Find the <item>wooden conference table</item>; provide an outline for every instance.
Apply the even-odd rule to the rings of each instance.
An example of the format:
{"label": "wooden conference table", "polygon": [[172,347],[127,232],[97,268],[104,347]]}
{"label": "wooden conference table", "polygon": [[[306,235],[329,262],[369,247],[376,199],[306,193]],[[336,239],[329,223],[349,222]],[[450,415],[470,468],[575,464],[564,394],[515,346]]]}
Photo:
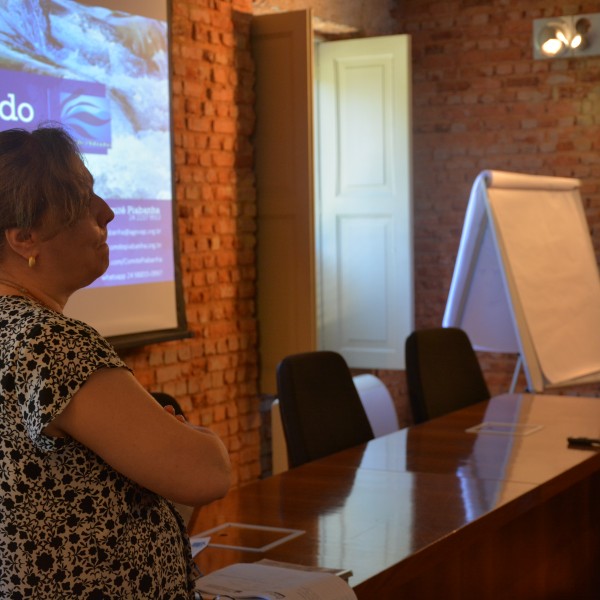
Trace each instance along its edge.
{"label": "wooden conference table", "polygon": [[[284,535],[276,530],[262,531],[231,526],[209,533],[212,545],[196,557],[200,569],[206,573],[235,562],[252,562],[265,558],[307,565],[351,569],[350,581],[359,599],[484,599],[488,598],[567,599],[599,598],[600,586],[600,450],[568,447],[567,436],[600,437],[600,399],[520,394],[500,396],[434,420],[402,430],[348,450],[232,491],[225,498],[196,512],[189,530],[195,534],[232,523],[298,530],[305,532],[273,547],[271,541]],[[484,423],[497,423],[478,433],[465,431]]]}

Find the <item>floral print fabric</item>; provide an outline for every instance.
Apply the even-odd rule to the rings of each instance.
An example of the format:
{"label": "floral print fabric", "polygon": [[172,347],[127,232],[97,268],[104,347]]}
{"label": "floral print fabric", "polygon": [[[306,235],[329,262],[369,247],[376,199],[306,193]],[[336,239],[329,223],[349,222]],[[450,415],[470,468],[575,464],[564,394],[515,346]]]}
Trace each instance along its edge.
{"label": "floral print fabric", "polygon": [[56,439],[45,436],[42,431],[65,406],[93,372],[101,368],[127,368],[110,345],[92,327],[44,308],[26,297],[4,296],[0,298],[0,597],[7,600],[112,599],[144,599],[184,600],[193,597],[193,565],[184,524],[170,503],[118,473],[91,451],[71,438]]}

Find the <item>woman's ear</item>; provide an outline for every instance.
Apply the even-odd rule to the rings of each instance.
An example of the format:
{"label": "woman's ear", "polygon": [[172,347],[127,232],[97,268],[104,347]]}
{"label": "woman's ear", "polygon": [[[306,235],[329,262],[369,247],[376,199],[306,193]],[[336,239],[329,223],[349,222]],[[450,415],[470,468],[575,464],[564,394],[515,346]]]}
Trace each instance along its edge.
{"label": "woman's ear", "polygon": [[36,243],[31,230],[19,228],[11,228],[4,231],[4,233],[7,245],[10,248],[17,254],[26,259],[30,256],[37,254],[36,249]]}

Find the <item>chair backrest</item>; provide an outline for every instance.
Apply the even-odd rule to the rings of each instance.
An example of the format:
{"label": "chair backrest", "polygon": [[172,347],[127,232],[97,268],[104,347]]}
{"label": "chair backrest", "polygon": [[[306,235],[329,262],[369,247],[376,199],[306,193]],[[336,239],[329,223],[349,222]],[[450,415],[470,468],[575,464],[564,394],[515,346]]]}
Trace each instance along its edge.
{"label": "chair backrest", "polygon": [[281,416],[286,439],[290,466],[295,467],[304,463],[365,442],[373,438],[373,433],[347,364],[340,354],[330,351],[317,351],[288,356],[279,363],[276,373]]}
{"label": "chair backrest", "polygon": [[464,407],[491,397],[475,352],[467,335],[463,330],[456,328],[439,328],[416,330],[407,337],[405,345],[406,375],[409,400],[414,422],[419,423]]}
{"label": "chair backrest", "polygon": [[[379,437],[398,430],[399,426],[398,417],[392,397],[388,389],[382,380],[371,374],[353,375],[353,381],[362,403],[373,432],[374,437]],[[271,404],[271,440],[272,462],[272,473],[273,475],[289,470],[287,443],[283,429],[279,401],[276,397]]]}
{"label": "chair backrest", "polygon": [[382,380],[372,374],[361,374],[353,377],[353,381],[358,393],[366,413],[373,432],[374,437],[379,437],[398,430],[399,426],[398,416],[396,410],[392,397],[387,387]]}

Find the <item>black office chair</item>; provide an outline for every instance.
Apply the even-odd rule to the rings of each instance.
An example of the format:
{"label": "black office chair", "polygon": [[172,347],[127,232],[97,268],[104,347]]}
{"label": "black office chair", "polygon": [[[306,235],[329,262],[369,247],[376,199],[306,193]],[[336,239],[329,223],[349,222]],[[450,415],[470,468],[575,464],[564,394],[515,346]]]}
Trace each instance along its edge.
{"label": "black office chair", "polygon": [[473,347],[466,333],[458,328],[433,328],[415,331],[408,336],[405,343],[406,377],[410,405],[414,422],[419,423],[464,407],[490,398],[490,394]]}
{"label": "black office chair", "polygon": [[276,370],[278,394],[282,422],[287,445],[289,464],[294,467],[373,439],[373,431],[345,360],[340,354],[330,351],[316,351],[288,356],[281,361]]}

